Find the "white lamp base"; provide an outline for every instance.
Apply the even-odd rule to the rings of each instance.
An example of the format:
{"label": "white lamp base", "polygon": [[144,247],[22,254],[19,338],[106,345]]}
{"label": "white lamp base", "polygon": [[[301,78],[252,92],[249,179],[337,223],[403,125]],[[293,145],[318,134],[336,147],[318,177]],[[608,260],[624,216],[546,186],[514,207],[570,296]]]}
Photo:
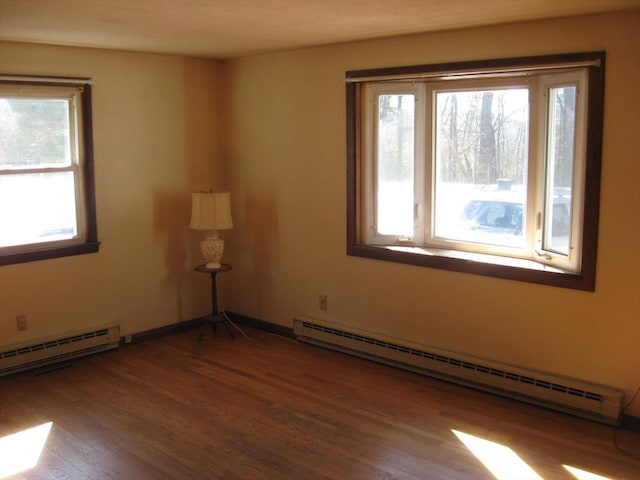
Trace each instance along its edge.
{"label": "white lamp base", "polygon": [[206,268],[212,269],[221,268],[221,261],[224,249],[224,241],[219,235],[217,231],[213,231],[208,234],[200,243],[202,254],[206,262]]}

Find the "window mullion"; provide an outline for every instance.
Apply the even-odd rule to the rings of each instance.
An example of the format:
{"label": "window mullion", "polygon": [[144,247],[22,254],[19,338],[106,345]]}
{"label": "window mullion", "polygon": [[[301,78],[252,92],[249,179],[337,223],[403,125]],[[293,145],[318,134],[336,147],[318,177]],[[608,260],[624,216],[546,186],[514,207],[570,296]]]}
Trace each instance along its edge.
{"label": "window mullion", "polygon": [[542,82],[536,81],[530,91],[531,118],[530,151],[529,188],[530,194],[528,198],[528,216],[530,220],[531,232],[530,240],[532,245],[531,252],[532,257],[538,260],[543,260],[544,253],[543,244],[543,235],[545,219],[544,201],[546,185],[546,158],[547,130],[546,126],[548,121],[547,100],[548,96]]}
{"label": "window mullion", "polygon": [[428,200],[430,191],[429,185],[430,159],[431,157],[429,153],[430,137],[428,133],[430,103],[427,97],[426,88],[426,84],[418,84],[416,92],[415,128],[414,179],[414,243],[420,245],[425,245],[425,239],[429,236],[428,228],[430,216],[428,212],[430,203]]}

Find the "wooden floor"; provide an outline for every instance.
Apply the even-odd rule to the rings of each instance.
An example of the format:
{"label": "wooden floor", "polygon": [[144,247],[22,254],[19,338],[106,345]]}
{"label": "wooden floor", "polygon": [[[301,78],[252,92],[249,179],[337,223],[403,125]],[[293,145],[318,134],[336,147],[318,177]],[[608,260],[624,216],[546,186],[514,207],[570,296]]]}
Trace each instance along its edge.
{"label": "wooden floor", "polygon": [[[512,479],[519,478],[576,479],[562,465],[571,466],[612,479],[640,479],[640,462],[614,448],[613,428],[478,392],[309,345],[271,336],[251,342],[242,338],[230,339],[223,330],[199,342],[197,329],[132,344],[116,350],[74,361],[73,366],[39,376],[27,372],[0,379],[0,438],[51,421],[50,433],[36,467],[7,478],[18,479],[338,479]],[[518,477],[516,473],[492,474],[451,430],[465,433],[510,448],[539,476]],[[640,432],[619,431],[618,445],[640,457]],[[503,457],[496,462],[507,465]],[[249,331],[255,337],[261,332]]]}

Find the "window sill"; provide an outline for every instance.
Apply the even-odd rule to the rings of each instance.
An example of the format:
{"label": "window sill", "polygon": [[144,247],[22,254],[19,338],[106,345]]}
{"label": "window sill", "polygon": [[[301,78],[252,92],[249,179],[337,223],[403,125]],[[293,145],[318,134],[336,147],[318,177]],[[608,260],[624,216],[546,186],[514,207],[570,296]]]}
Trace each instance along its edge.
{"label": "window sill", "polygon": [[595,291],[595,271],[592,276],[564,270],[534,261],[514,258],[449,250],[410,246],[376,246],[357,244],[348,247],[348,255],[406,264],[474,274],[551,286],[589,291]]}
{"label": "window sill", "polygon": [[77,244],[37,249],[39,250],[26,251],[14,253],[0,254],[0,266],[43,260],[62,257],[79,255],[84,254],[95,253],[99,251],[100,242],[94,241]]}

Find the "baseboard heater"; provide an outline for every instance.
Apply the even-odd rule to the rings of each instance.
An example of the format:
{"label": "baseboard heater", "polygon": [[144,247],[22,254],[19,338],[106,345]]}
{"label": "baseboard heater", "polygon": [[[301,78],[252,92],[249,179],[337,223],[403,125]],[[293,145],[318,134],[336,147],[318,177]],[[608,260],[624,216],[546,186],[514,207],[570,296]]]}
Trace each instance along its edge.
{"label": "baseboard heater", "polygon": [[50,337],[31,342],[6,346],[0,346],[0,376],[3,376],[91,354],[119,347],[120,337],[118,325],[110,325]]}
{"label": "baseboard heater", "polygon": [[297,316],[294,320],[294,333],[298,340],[337,350],[459,384],[612,425],[618,424],[623,408],[624,392],[611,387],[528,369],[412,343],[350,328],[330,322]]}

